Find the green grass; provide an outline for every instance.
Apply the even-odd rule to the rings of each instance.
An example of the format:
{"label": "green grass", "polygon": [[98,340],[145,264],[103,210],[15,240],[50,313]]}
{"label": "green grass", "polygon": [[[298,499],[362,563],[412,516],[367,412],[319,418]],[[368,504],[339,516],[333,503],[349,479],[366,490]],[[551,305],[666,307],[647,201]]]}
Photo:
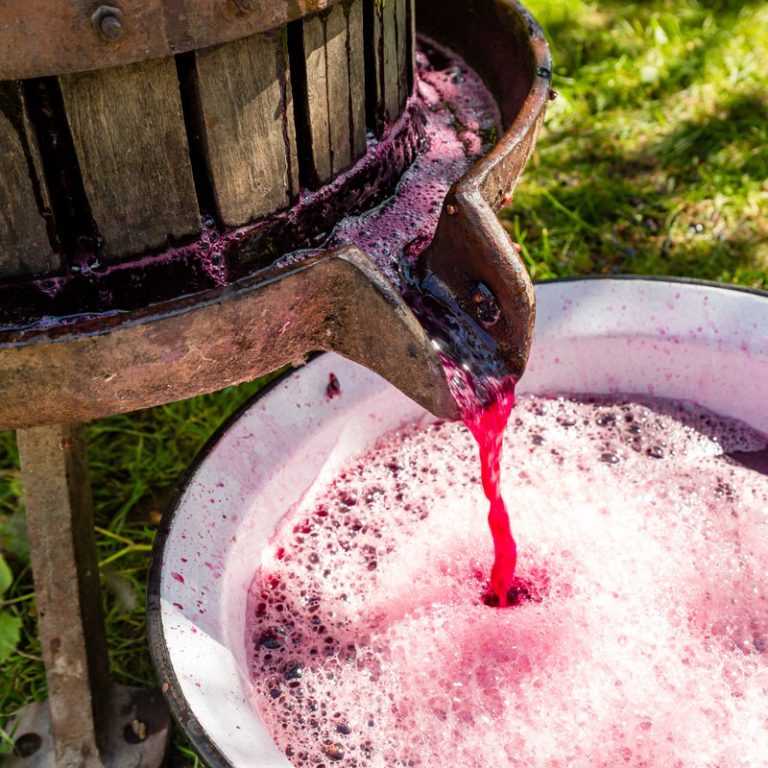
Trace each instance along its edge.
{"label": "green grass", "polygon": [[589,273],[637,273],[699,277],[765,288],[768,265],[768,77],[765,60],[768,44],[768,7],[759,2],[718,2],[712,0],[629,3],[612,1],[533,0],[528,4],[547,32],[555,65],[553,84],[560,97],[551,104],[538,147],[510,208],[503,215],[508,230],[523,244],[525,257],[533,276],[540,279]]}
{"label": "green grass", "polygon": [[[89,465],[92,480],[98,555],[102,580],[112,676],[115,681],[135,685],[156,685],[147,645],[144,606],[149,551],[163,511],[173,491],[200,448],[222,422],[266,382],[269,378],[171,405],[113,417],[89,424],[87,432]],[[28,558],[16,448],[12,433],[1,433],[0,438],[0,545],[14,572],[15,580],[0,606],[23,619],[22,640],[15,653],[3,664],[0,679],[0,724],[21,704],[46,697],[46,686],[37,637],[35,603]],[[175,757],[183,764],[194,764],[194,755],[185,745],[182,735],[176,734]],[[0,755],[4,746],[0,731]]]}
{"label": "green grass", "polygon": [[[578,0],[529,0],[528,5],[549,34],[554,62],[554,84],[560,97],[550,105],[545,130],[511,207],[502,214],[505,225],[519,242],[535,279],[591,273],[634,273],[692,276],[768,288],[768,32],[768,7],[759,1],[663,0],[633,4],[609,0],[591,3]],[[190,461],[219,423],[260,386],[259,382],[186,402],[101,421],[88,427],[89,451],[114,679],[122,682],[151,684],[154,680],[145,641],[144,588],[149,547],[165,504]],[[23,702],[45,697],[45,682],[35,630],[35,601],[27,559],[17,458],[12,434],[0,434],[0,547],[12,566],[13,581],[0,606],[22,620],[22,640],[0,674],[0,721]],[[175,757],[180,764],[195,764],[194,754],[177,734]]]}

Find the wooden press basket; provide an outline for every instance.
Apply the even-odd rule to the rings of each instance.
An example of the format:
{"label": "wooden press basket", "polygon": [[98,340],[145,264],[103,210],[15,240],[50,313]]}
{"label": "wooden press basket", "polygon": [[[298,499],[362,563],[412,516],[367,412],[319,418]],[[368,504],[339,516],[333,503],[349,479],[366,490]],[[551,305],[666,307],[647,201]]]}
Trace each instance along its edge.
{"label": "wooden press basket", "polygon": [[77,270],[85,259],[106,264],[193,240],[201,233],[202,214],[213,214],[222,228],[238,227],[290,206],[302,188],[317,188],[353,164],[366,152],[366,131],[379,135],[402,111],[413,84],[414,0],[111,0],[114,6],[79,0],[11,0],[0,5],[0,279]]}

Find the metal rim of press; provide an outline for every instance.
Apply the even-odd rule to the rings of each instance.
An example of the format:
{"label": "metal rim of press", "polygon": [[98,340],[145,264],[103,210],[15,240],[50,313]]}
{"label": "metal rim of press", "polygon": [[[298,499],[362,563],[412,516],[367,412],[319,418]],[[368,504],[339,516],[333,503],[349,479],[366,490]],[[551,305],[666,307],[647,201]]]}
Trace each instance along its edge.
{"label": "metal rim of press", "polygon": [[67,0],[52,3],[48,0],[28,0],[24,3],[5,3],[0,9],[0,80],[32,78],[81,72],[171,56],[193,50],[206,48],[283,26],[304,16],[323,10],[346,0],[222,0],[108,0],[102,3]]}

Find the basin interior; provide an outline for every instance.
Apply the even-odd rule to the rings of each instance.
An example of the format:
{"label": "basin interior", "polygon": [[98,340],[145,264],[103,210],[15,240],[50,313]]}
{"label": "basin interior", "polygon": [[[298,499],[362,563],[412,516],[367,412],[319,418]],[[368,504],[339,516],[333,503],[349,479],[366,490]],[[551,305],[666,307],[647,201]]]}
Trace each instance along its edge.
{"label": "basin interior", "polygon": [[[288,766],[250,704],[245,629],[248,588],[276,523],[293,504],[312,495],[347,458],[359,452],[387,431],[431,416],[373,373],[329,353],[282,380],[251,404],[216,437],[196,465],[157,542],[150,587],[150,638],[162,682],[168,683],[170,703],[198,749],[210,763],[244,766]],[[551,283],[537,286],[538,315],[536,337],[527,374],[519,386],[519,393],[555,394],[578,393],[611,394],[619,393],[692,400],[721,415],[744,421],[768,433],[768,405],[764,384],[768,376],[768,340],[760,331],[768,322],[767,295],[696,283],[607,279]],[[326,390],[331,372],[339,379],[341,394],[330,399]]]}

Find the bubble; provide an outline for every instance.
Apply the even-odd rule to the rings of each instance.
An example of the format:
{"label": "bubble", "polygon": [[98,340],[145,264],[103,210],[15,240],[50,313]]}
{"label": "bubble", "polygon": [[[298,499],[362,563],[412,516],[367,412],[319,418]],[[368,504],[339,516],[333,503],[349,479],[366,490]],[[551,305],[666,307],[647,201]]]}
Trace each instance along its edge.
{"label": "bubble", "polygon": [[258,647],[262,649],[276,650],[282,647],[283,643],[283,639],[279,631],[270,629],[261,634],[257,642]]}
{"label": "bubble", "polygon": [[341,745],[336,743],[325,744],[323,751],[332,761],[339,761],[343,759],[345,755],[345,751]]}
{"label": "bubble", "polygon": [[290,681],[300,680],[303,676],[304,669],[301,665],[296,664],[291,666],[285,671],[283,676],[285,680]]}

